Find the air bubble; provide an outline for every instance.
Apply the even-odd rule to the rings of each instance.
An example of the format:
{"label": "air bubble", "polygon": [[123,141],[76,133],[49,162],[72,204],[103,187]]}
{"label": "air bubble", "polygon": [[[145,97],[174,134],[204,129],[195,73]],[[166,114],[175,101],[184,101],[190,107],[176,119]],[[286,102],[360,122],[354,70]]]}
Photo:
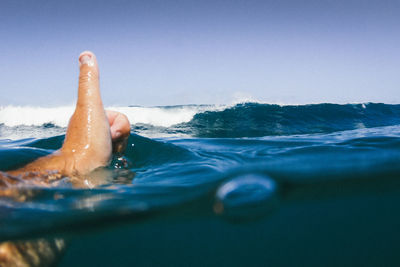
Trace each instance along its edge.
{"label": "air bubble", "polygon": [[111,165],[114,169],[127,169],[132,166],[132,164],[129,160],[129,159],[124,156],[114,156]]}
{"label": "air bubble", "polygon": [[256,174],[246,174],[230,180],[222,184],[218,189],[216,193],[216,200],[214,206],[215,213],[230,219],[245,220],[249,220],[259,218],[271,213],[278,205],[278,186],[274,179],[267,176]]}

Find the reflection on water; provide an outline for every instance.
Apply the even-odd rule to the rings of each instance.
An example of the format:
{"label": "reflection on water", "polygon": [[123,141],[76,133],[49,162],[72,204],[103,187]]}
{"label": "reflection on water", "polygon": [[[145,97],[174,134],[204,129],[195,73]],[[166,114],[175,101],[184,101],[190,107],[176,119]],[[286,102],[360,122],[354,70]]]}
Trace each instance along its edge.
{"label": "reflection on water", "polygon": [[57,262],[64,251],[65,247],[65,241],[62,239],[37,239],[35,240],[26,241],[6,242],[0,243],[0,266],[53,266]]}
{"label": "reflection on water", "polygon": [[[152,227],[156,222],[166,220],[178,222],[188,218],[205,237],[208,230],[200,222],[213,218],[217,224],[228,232],[237,227],[243,231],[241,238],[245,240],[247,234],[253,234],[251,224],[268,221],[278,233],[284,233],[280,226],[292,217],[284,213],[292,210],[294,215],[301,203],[313,203],[317,206],[327,200],[342,200],[343,204],[336,207],[336,213],[346,209],[346,200],[379,195],[385,197],[398,193],[400,172],[400,126],[392,126],[370,129],[362,129],[324,134],[273,136],[254,138],[225,138],[149,139],[136,135],[132,135],[124,158],[116,158],[108,168],[100,169],[82,180],[81,188],[72,187],[73,177],[57,177],[48,183],[39,186],[27,183],[22,185],[15,179],[9,177],[3,180],[0,199],[0,256],[3,261],[14,259],[32,264],[50,262],[45,259],[56,259],[65,245],[62,241],[68,233],[80,233],[86,230],[123,222],[136,226],[148,227],[148,233],[155,231]],[[62,145],[63,135],[44,139],[34,139],[14,141],[3,140],[0,149],[0,166],[3,171],[42,155],[50,153]],[[319,210],[312,219],[316,221],[328,221],[328,217],[319,217]],[[313,237],[317,238],[319,233],[310,231],[302,240]],[[305,227],[297,225],[300,230],[295,234],[301,237]],[[185,239],[176,230],[174,238]],[[327,228],[335,226],[326,222]],[[13,240],[33,240],[22,242]]]}

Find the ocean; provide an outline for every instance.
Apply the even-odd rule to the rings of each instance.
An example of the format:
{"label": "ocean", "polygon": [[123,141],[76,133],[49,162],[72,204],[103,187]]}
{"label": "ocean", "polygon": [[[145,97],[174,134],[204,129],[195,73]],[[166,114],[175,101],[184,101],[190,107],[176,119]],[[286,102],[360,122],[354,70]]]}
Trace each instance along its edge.
{"label": "ocean", "polygon": [[[132,106],[108,108],[126,113],[132,124],[132,132],[125,154],[116,156],[105,170],[107,174],[96,185],[85,188],[72,188],[67,178],[50,187],[24,186],[15,187],[5,196],[0,197],[0,241],[48,240],[62,242],[65,247],[56,259],[57,266],[369,266],[398,266],[400,262],[399,245],[400,241],[398,208],[400,204],[400,106],[379,103],[347,104],[275,105],[259,103],[243,103],[232,105],[192,105],[149,107]],[[0,171],[15,169],[41,156],[49,154],[61,147],[69,118],[74,110],[72,106],[50,108],[3,106],[0,110]]]}

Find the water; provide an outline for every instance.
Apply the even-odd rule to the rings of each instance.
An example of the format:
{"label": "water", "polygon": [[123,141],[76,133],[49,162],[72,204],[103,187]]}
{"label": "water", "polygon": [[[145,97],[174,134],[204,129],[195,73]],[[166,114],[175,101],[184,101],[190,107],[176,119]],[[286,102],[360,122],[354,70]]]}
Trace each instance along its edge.
{"label": "water", "polygon": [[[49,187],[20,186],[8,191],[7,197],[0,197],[0,240],[35,240],[39,238],[58,238],[68,244],[64,255],[59,262],[59,266],[206,266],[265,266],[357,266],[398,265],[400,261],[397,250],[400,239],[398,207],[400,200],[400,105],[368,104],[337,105],[329,104],[287,106],[248,103],[231,106],[181,106],[148,108],[138,107],[113,107],[127,114],[133,124],[133,132],[123,159],[115,158],[94,188],[72,188],[66,178]],[[36,158],[51,153],[62,145],[71,108],[3,107],[0,111],[0,169],[4,171],[22,166]]]}

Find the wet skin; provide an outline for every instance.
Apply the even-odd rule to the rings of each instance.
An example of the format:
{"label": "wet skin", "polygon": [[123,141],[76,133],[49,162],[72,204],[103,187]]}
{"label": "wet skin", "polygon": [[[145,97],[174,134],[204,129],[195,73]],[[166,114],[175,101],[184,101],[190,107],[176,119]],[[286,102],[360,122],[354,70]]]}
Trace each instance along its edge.
{"label": "wet skin", "polygon": [[[19,169],[7,172],[12,176],[18,176],[24,178],[28,174],[43,175],[44,176],[50,173],[55,173],[61,176],[65,176],[77,178],[87,175],[94,170],[100,167],[108,165],[113,151],[120,154],[124,151],[130,132],[130,124],[126,116],[116,111],[105,111],[103,105],[100,93],[99,82],[99,71],[97,61],[95,56],[92,52],[85,51],[79,57],[80,73],[79,77],[78,98],[75,110],[69,121],[64,143],[61,149],[48,156],[40,158],[29,164]],[[3,177],[3,182],[6,181],[7,177]]]}

